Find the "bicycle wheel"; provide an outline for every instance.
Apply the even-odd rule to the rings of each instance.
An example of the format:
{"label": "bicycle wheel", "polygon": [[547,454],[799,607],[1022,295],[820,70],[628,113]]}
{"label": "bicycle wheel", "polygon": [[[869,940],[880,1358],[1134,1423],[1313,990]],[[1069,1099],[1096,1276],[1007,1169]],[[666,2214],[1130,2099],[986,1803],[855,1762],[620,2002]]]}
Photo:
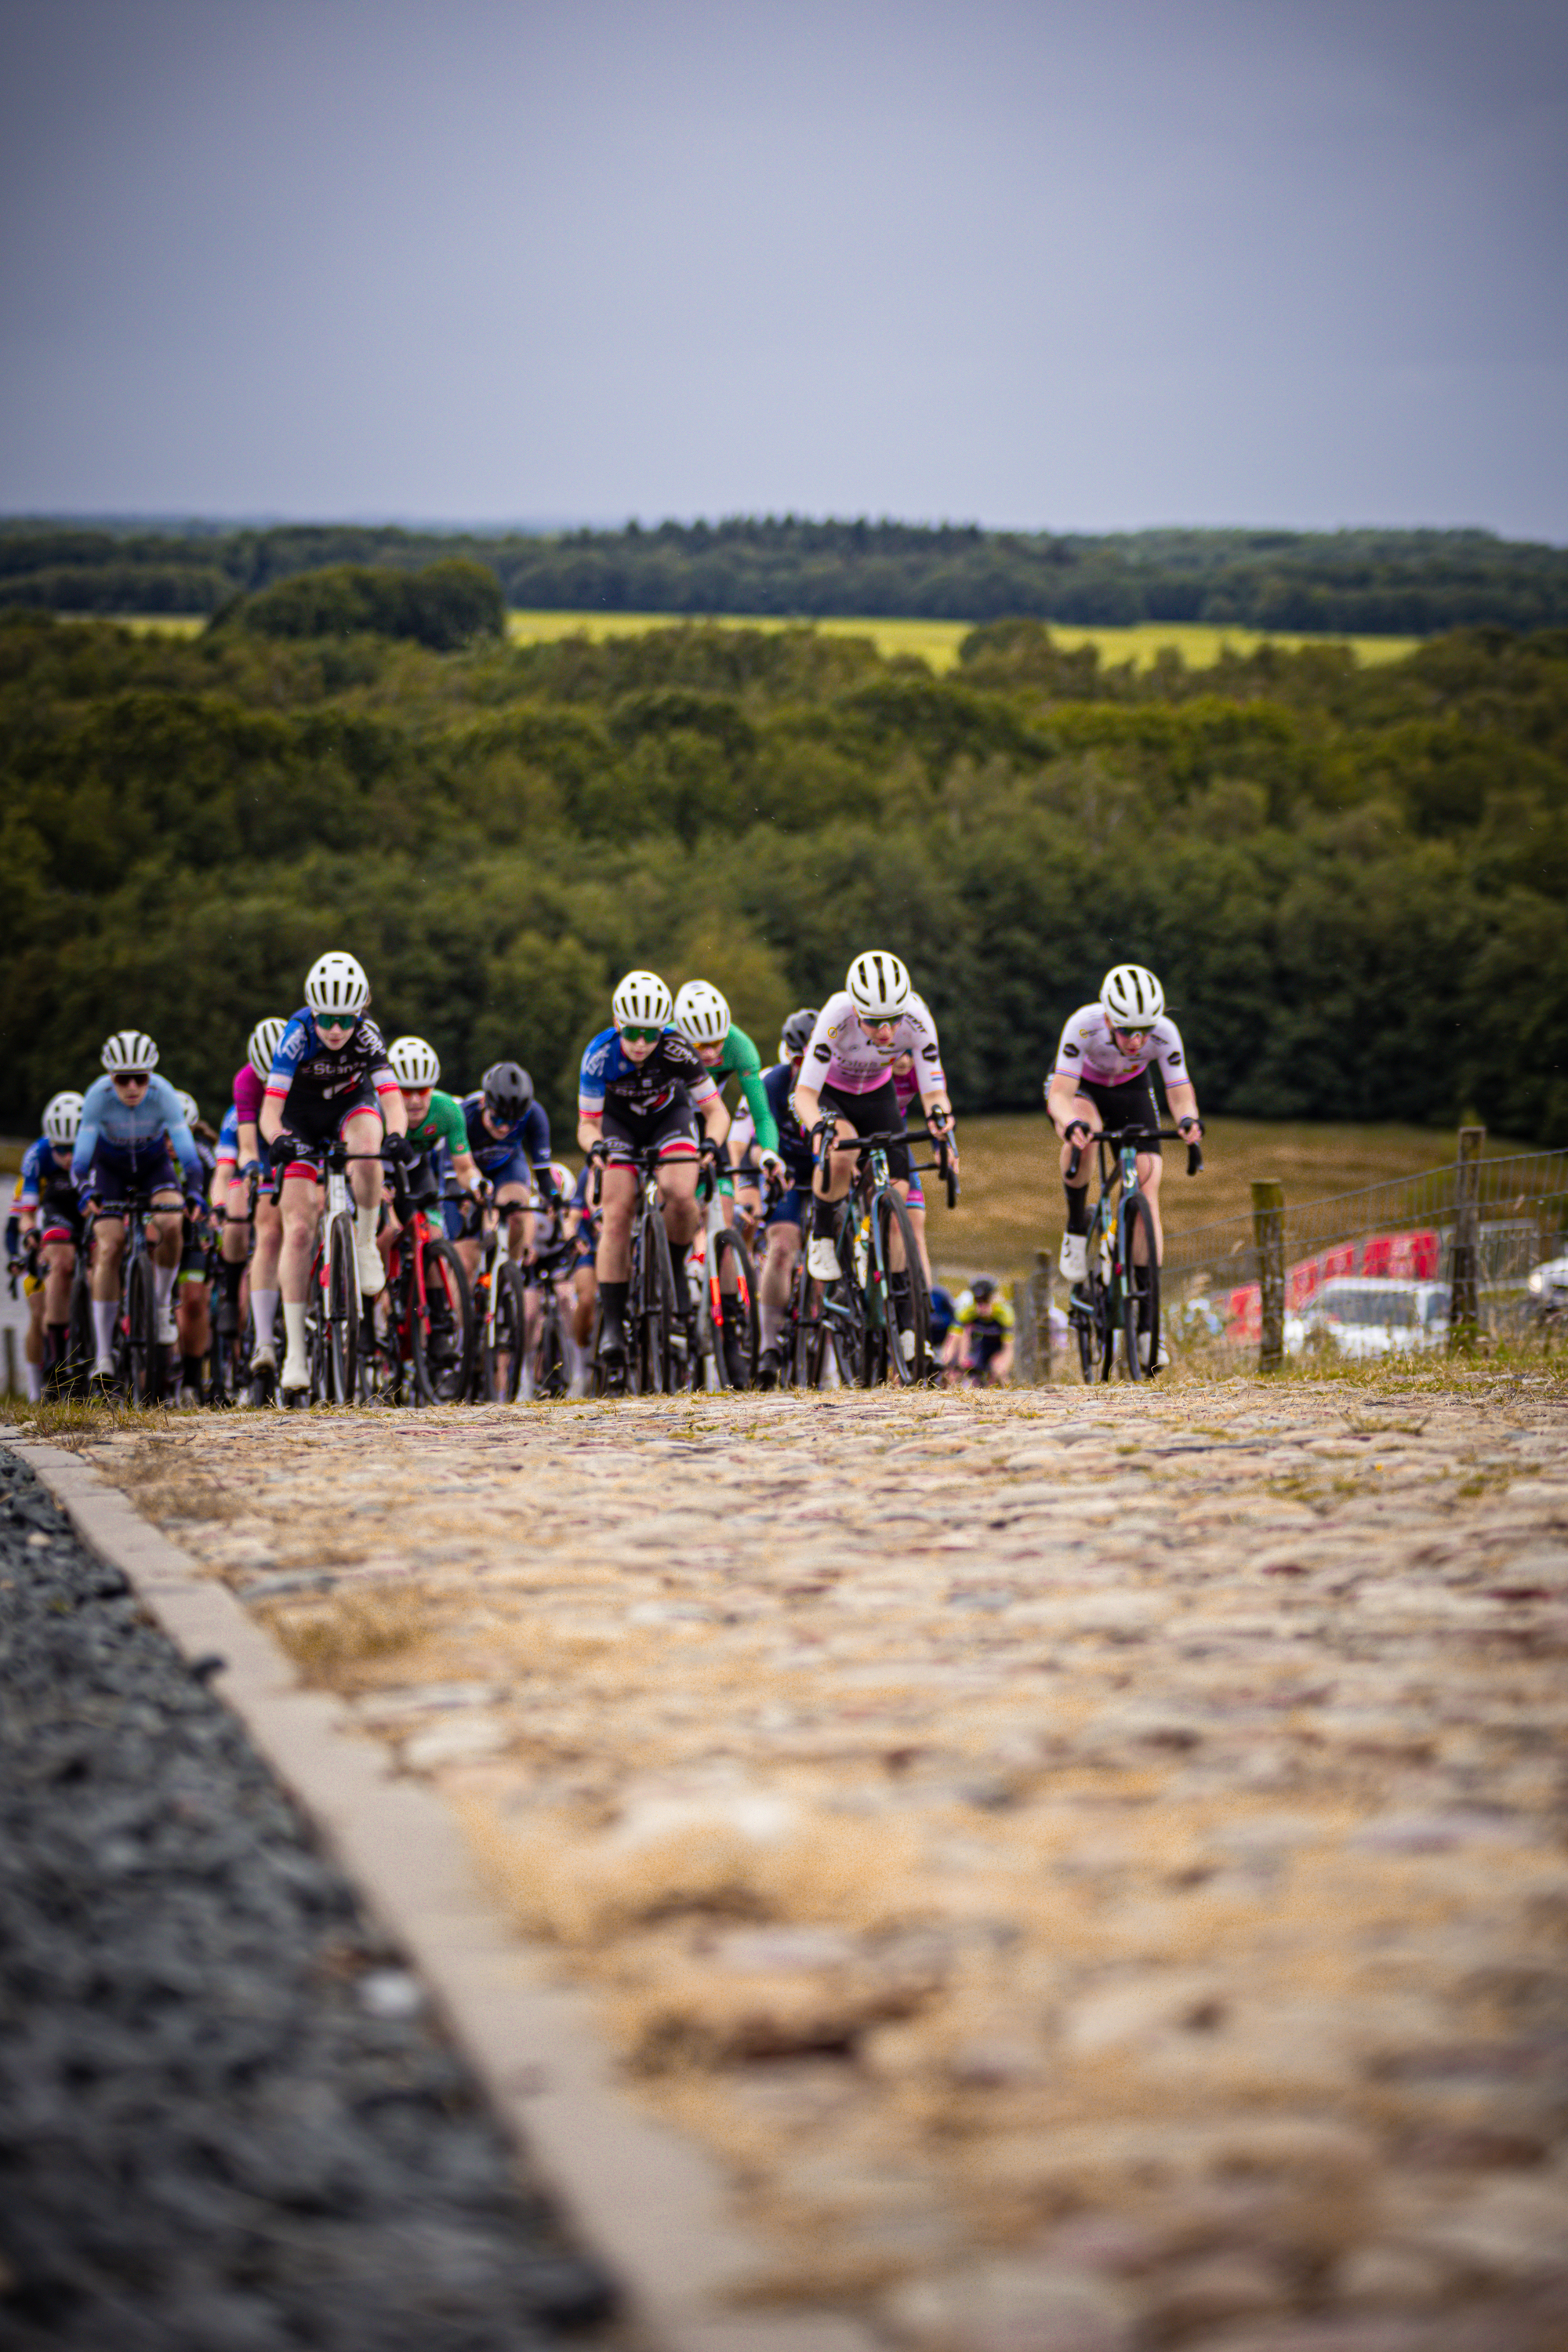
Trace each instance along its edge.
{"label": "bicycle wheel", "polygon": [[852,1219],[858,1218],[858,1209],[852,1199],[835,1236],[841,1273],[823,1289],[821,1314],[841,1382],[846,1386],[868,1387],[876,1378],[875,1350],[868,1327],[866,1297],[855,1265]]}
{"label": "bicycle wheel", "polygon": [[755,1386],[759,1344],[756,1267],[749,1251],[732,1228],[723,1227],[713,1237],[708,1300],[712,1326],[716,1364],[721,1386],[740,1389]]}
{"label": "bicycle wheel", "polygon": [[70,1289],[65,1358],[56,1367],[56,1392],[66,1397],[85,1394],[95,1355],[89,1276],[79,1254]]}
{"label": "bicycle wheel", "polygon": [[[906,1203],[899,1193],[890,1188],[877,1193],[873,1204],[874,1263],[877,1279],[884,1285],[882,1351],[894,1380],[902,1386],[925,1382],[931,1373],[930,1297]],[[901,1242],[904,1264],[901,1270],[894,1270],[892,1241],[896,1232]],[[906,1282],[909,1319],[907,1325],[899,1310]]]}
{"label": "bicycle wheel", "polygon": [[131,1402],[144,1408],[157,1402],[161,1389],[159,1349],[156,1336],[156,1307],[153,1261],[143,1251],[132,1258],[126,1280],[124,1305],[127,1361],[127,1388]]}
{"label": "bicycle wheel", "polygon": [[532,1357],[533,1394],[536,1399],[554,1400],[566,1394],[568,1383],[560,1318],[560,1309],[552,1283],[542,1285],[542,1297],[540,1328]]}
{"label": "bicycle wheel", "polygon": [[634,1386],[641,1393],[668,1393],[674,1385],[672,1343],[676,1307],[674,1276],[663,1215],[656,1211],[647,1214],[643,1222],[636,1280],[629,1304],[634,1328],[630,1333],[629,1367]]}
{"label": "bicycle wheel", "polygon": [[510,1256],[500,1257],[491,1275],[495,1286],[493,1341],[488,1336],[480,1351],[483,1395],[490,1402],[514,1403],[520,1389],[526,1345],[526,1293],[521,1272]]}
{"label": "bicycle wheel", "polygon": [[431,1238],[423,1243],[419,1262],[424,1291],[423,1308],[416,1291],[411,1291],[408,1306],[408,1333],[413,1393],[420,1404],[458,1402],[467,1392],[471,1376],[475,1333],[473,1307],[464,1270],[456,1249],[446,1239]]}
{"label": "bicycle wheel", "polygon": [[327,1235],[325,1297],[323,1302],[327,1401],[340,1405],[355,1402],[360,1337],[361,1302],[353,1221],[346,1213],[331,1218]]}
{"label": "bicycle wheel", "polygon": [[827,1353],[826,1331],[806,1264],[806,1255],[804,1246],[797,1259],[792,1279],[790,1297],[780,1336],[780,1385],[808,1389],[821,1386]]}
{"label": "bicycle wheel", "polygon": [[[1121,1203],[1118,1218],[1118,1268],[1121,1329],[1127,1377],[1134,1381],[1149,1377],[1139,1344],[1142,1333],[1147,1332],[1147,1360],[1152,1365],[1159,1344],[1159,1268],[1155,1259],[1155,1242],[1152,1214],[1148,1200],[1140,1192]],[[1141,1234],[1146,1254],[1142,1264],[1134,1257],[1135,1237]]]}

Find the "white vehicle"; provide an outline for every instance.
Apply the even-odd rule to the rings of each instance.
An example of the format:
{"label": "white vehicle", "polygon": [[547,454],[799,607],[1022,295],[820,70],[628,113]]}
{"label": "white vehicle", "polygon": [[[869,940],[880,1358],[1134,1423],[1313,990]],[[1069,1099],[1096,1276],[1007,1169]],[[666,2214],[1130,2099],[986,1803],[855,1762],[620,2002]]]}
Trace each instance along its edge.
{"label": "white vehicle", "polygon": [[1371,1359],[1398,1351],[1445,1346],[1448,1333],[1450,1293],[1446,1284],[1384,1277],[1347,1276],[1331,1278],[1300,1313],[1287,1318],[1286,1346],[1294,1350],[1320,1333],[1331,1339],[1342,1354],[1355,1360]]}
{"label": "white vehicle", "polygon": [[1568,1256],[1562,1256],[1536,1266],[1529,1275],[1527,1285],[1532,1314],[1542,1314],[1568,1306]]}

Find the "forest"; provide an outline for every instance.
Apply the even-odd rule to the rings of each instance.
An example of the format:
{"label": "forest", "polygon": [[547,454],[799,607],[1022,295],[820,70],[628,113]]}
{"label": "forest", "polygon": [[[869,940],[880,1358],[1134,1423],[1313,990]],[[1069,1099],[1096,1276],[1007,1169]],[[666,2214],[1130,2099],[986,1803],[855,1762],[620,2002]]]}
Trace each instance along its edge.
{"label": "forest", "polygon": [[16,612],[0,617],[0,814],[13,940],[0,977],[0,1126],[29,1135],[49,1091],[89,1081],[107,1030],[135,1024],[158,1038],[165,1072],[217,1114],[252,1022],[298,1006],[306,966],[325,947],[349,947],[371,971],[380,1020],[428,1035],[458,1086],[503,1053],[526,1064],[554,1118],[570,1118],[577,1060],[628,965],[715,980],[766,1054],[784,1012],[839,986],[850,955],[875,942],[903,954],[937,1014],[961,1109],[1036,1107],[1062,1022],[1122,957],[1156,968],[1184,1032],[1205,1107],[1254,1116],[1451,1123],[1464,1113],[1521,1139],[1568,1141],[1568,632],[1458,631],[1373,668],[1339,648],[1261,649],[1198,672],[1170,656],[1142,674],[1059,648],[1039,621],[1015,618],[974,629],[947,677],[853,637],[681,625],[605,642],[510,646],[481,624],[453,651],[376,628],[278,633],[260,598],[192,638]]}
{"label": "forest", "polygon": [[511,608],[703,615],[921,617],[984,621],[1020,615],[1091,626],[1170,622],[1299,633],[1428,636],[1460,627],[1500,625],[1522,632],[1568,625],[1568,549],[1501,540],[1484,530],[1155,530],[1097,537],[784,517],[558,532],[437,532],[334,525],[240,529],[207,525],[98,527],[14,520],[0,525],[0,606],[108,614],[206,614],[294,576],[347,564],[418,572],[445,558],[485,566]]}

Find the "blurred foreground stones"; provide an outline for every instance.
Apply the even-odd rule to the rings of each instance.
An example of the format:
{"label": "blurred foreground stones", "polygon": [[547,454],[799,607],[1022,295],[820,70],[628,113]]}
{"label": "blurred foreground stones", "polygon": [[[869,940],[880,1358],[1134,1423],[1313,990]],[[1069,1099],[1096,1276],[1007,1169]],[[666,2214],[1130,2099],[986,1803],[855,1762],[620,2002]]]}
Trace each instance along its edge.
{"label": "blurred foreground stones", "polygon": [[1480,1375],[1467,1383],[1193,1383],[1169,1390],[647,1402],[390,1416],[237,1415],[87,1446],[91,1458],[270,1622],[308,1675],[342,1694],[347,1717],[449,1796],[521,1934],[555,1948],[563,1977],[592,1984],[636,2095],[721,2150],[770,2256],[757,2302],[837,2299],[916,2352],[1559,2352],[1568,2342],[1568,1905],[1563,1737],[1568,1708],[1568,1389]]}

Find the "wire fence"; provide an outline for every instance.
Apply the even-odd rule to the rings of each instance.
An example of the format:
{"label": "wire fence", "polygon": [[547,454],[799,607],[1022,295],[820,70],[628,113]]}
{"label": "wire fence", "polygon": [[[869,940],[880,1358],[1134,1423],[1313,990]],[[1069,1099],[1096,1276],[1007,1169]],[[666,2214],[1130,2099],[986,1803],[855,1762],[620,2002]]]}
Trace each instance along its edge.
{"label": "wire fence", "polygon": [[[1286,1349],[1331,1339],[1354,1354],[1357,1333],[1399,1335],[1395,1344],[1419,1345],[1447,1338],[1462,1171],[1458,1161],[1410,1177],[1284,1207]],[[1531,1286],[1531,1275],[1568,1254],[1568,1150],[1479,1160],[1469,1171],[1477,1217],[1477,1293],[1479,1325],[1495,1337],[1519,1337],[1540,1314],[1543,1286]],[[1163,1286],[1171,1336],[1247,1350],[1258,1343],[1262,1283],[1254,1218],[1243,1216],[1189,1230],[1167,1240]],[[1368,1338],[1365,1352],[1384,1345]]]}
{"label": "wire fence", "polygon": [[[1568,1319],[1568,1150],[1479,1160],[1462,1172],[1458,1162],[1344,1193],[1284,1204],[1285,1352],[1335,1351],[1353,1357],[1447,1343],[1462,1183],[1468,1178],[1476,1215],[1476,1302],[1480,1329],[1496,1339],[1521,1339]],[[1262,1278],[1255,1217],[1249,1213],[1167,1235],[1162,1278],[1163,1327],[1173,1349],[1239,1361],[1260,1348]],[[1019,1287],[1020,1378],[1036,1381],[1062,1376],[1066,1288],[1044,1265]],[[1054,1350],[1047,1342],[1047,1319],[1058,1325]]]}

